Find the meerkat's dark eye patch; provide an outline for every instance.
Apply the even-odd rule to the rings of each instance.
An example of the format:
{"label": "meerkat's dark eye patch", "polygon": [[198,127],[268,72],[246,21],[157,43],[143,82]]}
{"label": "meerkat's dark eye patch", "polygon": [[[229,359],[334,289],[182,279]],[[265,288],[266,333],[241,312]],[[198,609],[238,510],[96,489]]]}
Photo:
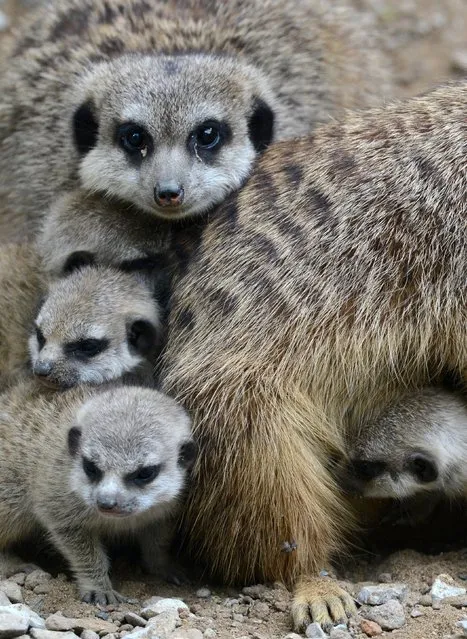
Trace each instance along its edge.
{"label": "meerkat's dark eye patch", "polygon": [[117,127],[116,138],[117,142],[126,152],[132,156],[136,155],[144,158],[153,149],[153,142],[151,137],[147,131],[142,127],[134,123],[125,123]]}
{"label": "meerkat's dark eye patch", "polygon": [[94,482],[98,482],[103,476],[103,472],[99,469],[95,463],[88,459],[83,456],[82,463],[83,469],[86,475],[90,481]]}
{"label": "meerkat's dark eye patch", "polygon": [[106,350],[109,345],[109,340],[105,338],[100,339],[94,338],[76,340],[75,342],[70,342],[64,345],[64,351],[65,355],[75,357],[79,359],[87,359],[96,356]]}
{"label": "meerkat's dark eye patch", "polygon": [[86,154],[95,147],[97,143],[99,126],[96,118],[94,114],[94,105],[90,102],[84,102],[75,112],[73,116],[73,131],[75,144],[80,154]]}
{"label": "meerkat's dark eye patch", "polygon": [[274,132],[274,125],[275,117],[273,111],[266,102],[259,98],[254,98],[253,111],[248,122],[248,130],[250,139],[256,151],[259,153],[263,152],[273,140]]}
{"label": "meerkat's dark eye patch", "polygon": [[369,481],[381,475],[385,471],[387,466],[385,462],[381,461],[354,460],[351,464],[350,468],[353,475],[358,479],[365,481]]}
{"label": "meerkat's dark eye patch", "polygon": [[133,473],[126,475],[125,480],[126,482],[135,484],[140,487],[142,487],[154,481],[159,474],[162,468],[162,463],[157,465],[143,467],[139,469]]}
{"label": "meerkat's dark eye patch", "polygon": [[45,346],[46,340],[40,328],[36,326],[35,330],[38,347],[39,351]]}
{"label": "meerkat's dark eye patch", "polygon": [[91,266],[95,264],[95,257],[91,252],[87,251],[75,251],[68,256],[66,260],[62,269],[62,273],[66,275],[70,274],[77,270],[87,266]]}
{"label": "meerkat's dark eye patch", "polygon": [[68,433],[68,447],[70,455],[74,457],[78,451],[81,437],[81,430],[77,427],[72,427]]}
{"label": "meerkat's dark eye patch", "polygon": [[143,355],[146,355],[154,349],[158,341],[158,332],[155,326],[150,322],[148,320],[138,319],[127,324],[127,337],[129,345],[139,353]]}
{"label": "meerkat's dark eye patch", "polygon": [[198,452],[198,445],[193,441],[191,440],[183,443],[180,449],[178,460],[179,465],[188,470],[192,468],[195,462]]}
{"label": "meerkat's dark eye patch", "polygon": [[421,454],[415,454],[407,461],[407,468],[415,477],[419,482],[426,483],[435,481],[438,477],[438,470],[434,461],[425,455]]}
{"label": "meerkat's dark eye patch", "polygon": [[216,120],[207,120],[198,126],[189,134],[187,142],[188,149],[196,156],[203,160],[209,160],[216,153],[231,139],[232,135],[230,126],[225,122],[220,122]]}

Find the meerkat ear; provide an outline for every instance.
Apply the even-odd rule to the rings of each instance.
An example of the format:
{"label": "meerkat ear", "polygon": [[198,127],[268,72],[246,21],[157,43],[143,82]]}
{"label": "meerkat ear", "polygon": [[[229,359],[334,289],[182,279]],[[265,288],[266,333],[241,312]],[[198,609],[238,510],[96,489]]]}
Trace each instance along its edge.
{"label": "meerkat ear", "polygon": [[255,97],[253,103],[253,111],[249,118],[248,125],[248,130],[250,139],[256,151],[259,153],[263,152],[272,141],[274,133],[274,123],[275,117],[273,111],[265,101],[259,98]]}
{"label": "meerkat ear", "polygon": [[65,275],[68,275],[72,273],[76,270],[83,268],[83,267],[95,265],[95,259],[94,255],[90,252],[86,251],[75,251],[68,256],[66,260],[62,269],[62,273]]}
{"label": "meerkat ear", "polygon": [[198,446],[192,439],[183,443],[180,450],[178,461],[179,465],[185,469],[190,470],[194,465],[198,452]]}
{"label": "meerkat ear", "polygon": [[99,126],[95,112],[95,106],[90,100],[78,107],[73,116],[73,131],[75,144],[80,154],[86,154],[96,146]]}
{"label": "meerkat ear", "polygon": [[78,451],[81,437],[81,430],[77,427],[72,427],[68,433],[68,446],[69,452],[72,457],[76,456]]}
{"label": "meerkat ear", "polygon": [[138,319],[127,322],[127,336],[128,342],[132,348],[136,350],[140,355],[146,356],[154,350],[158,343],[158,330],[150,321],[142,319]]}

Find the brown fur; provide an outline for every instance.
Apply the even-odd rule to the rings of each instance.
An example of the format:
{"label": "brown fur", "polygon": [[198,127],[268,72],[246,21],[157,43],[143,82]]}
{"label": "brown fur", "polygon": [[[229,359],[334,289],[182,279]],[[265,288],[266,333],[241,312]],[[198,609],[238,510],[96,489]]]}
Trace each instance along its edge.
{"label": "brown fur", "polygon": [[77,106],[75,92],[83,73],[99,62],[117,58],[124,53],[139,52],[160,54],[203,53],[237,58],[258,68],[270,84],[270,92],[275,96],[278,112],[278,137],[291,137],[308,132],[314,125],[345,108],[370,103],[388,92],[388,77],[378,44],[366,28],[369,18],[350,8],[344,0],[334,3],[332,10],[326,10],[317,3],[275,0],[159,0],[63,0],[27,19],[11,39],[8,57],[1,75],[0,133],[2,140],[0,159],[2,213],[0,230],[2,237],[18,237],[34,231],[33,221],[44,211],[59,192],[77,185],[78,153],[71,143],[71,118]]}
{"label": "brown fur", "polygon": [[[428,384],[444,367],[457,372],[467,367],[466,310],[467,288],[467,87],[466,83],[440,88],[429,95],[355,115],[317,130],[314,136],[291,143],[279,143],[265,153],[246,187],[218,210],[204,232],[198,249],[176,287],[169,330],[164,389],[174,394],[192,411],[202,452],[184,523],[190,534],[190,545],[224,581],[284,580],[290,585],[301,575],[316,575],[333,553],[342,548],[353,521],[326,466],[329,452],[344,452],[343,439],[348,421],[351,426],[386,402],[398,390]],[[294,609],[297,626],[308,621],[302,606]],[[284,540],[298,544],[293,553],[280,552]]]}
{"label": "brown fur", "polygon": [[44,292],[45,286],[44,276],[41,270],[39,256],[32,246],[27,244],[8,244],[1,247],[0,254],[0,390],[14,380],[18,374],[24,373],[28,368],[29,355],[28,348],[28,335],[32,327],[41,296]]}

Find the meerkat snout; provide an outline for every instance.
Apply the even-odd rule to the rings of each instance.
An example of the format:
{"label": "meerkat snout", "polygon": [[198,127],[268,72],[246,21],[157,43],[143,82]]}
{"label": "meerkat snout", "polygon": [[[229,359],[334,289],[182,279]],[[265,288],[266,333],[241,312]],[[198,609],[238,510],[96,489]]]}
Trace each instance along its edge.
{"label": "meerkat snout", "polygon": [[177,208],[183,203],[184,195],[184,191],[183,186],[172,183],[165,183],[163,184],[156,184],[154,191],[154,197],[157,204],[162,207],[168,207]]}
{"label": "meerkat snout", "polygon": [[42,305],[35,320],[35,328],[29,339],[30,356],[33,373],[45,385],[66,388],[81,383],[99,384],[130,374],[140,374],[151,378],[154,366],[161,344],[162,329],[161,322],[161,309],[150,288],[137,273],[120,271],[114,268],[90,265],[79,268],[68,276],[51,284],[48,295]]}

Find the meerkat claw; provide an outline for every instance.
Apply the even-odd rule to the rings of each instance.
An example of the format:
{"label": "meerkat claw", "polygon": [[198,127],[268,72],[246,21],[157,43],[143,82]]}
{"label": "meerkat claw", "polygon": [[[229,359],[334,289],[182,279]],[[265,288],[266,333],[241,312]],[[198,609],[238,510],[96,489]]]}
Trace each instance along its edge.
{"label": "meerkat claw", "polygon": [[294,626],[297,631],[302,631],[312,622],[319,623],[325,632],[329,632],[334,625],[347,624],[348,619],[356,614],[356,606],[351,596],[334,581],[328,578],[309,578],[299,582],[296,588],[294,600],[292,604],[292,615]]}
{"label": "meerkat claw", "polygon": [[105,606],[111,604],[116,604],[120,603],[127,602],[127,598],[114,590],[106,591],[96,591],[98,590],[86,592],[82,597],[82,601],[92,604]]}

